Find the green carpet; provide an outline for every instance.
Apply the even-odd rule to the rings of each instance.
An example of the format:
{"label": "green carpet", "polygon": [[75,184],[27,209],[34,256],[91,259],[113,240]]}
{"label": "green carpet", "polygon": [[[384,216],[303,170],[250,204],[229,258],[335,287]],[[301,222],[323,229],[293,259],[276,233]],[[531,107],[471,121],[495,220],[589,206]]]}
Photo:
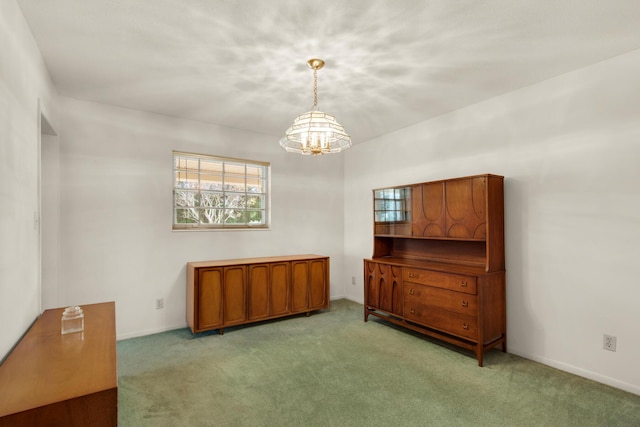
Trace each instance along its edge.
{"label": "green carpet", "polygon": [[119,404],[119,426],[533,426],[640,426],[640,397],[512,355],[493,350],[485,354],[485,368],[479,368],[473,353],[444,347],[437,342],[388,325],[372,317],[364,324],[362,305],[346,300],[332,301],[330,310],[235,328],[226,328],[223,337],[216,332],[193,335],[187,328],[118,342]]}

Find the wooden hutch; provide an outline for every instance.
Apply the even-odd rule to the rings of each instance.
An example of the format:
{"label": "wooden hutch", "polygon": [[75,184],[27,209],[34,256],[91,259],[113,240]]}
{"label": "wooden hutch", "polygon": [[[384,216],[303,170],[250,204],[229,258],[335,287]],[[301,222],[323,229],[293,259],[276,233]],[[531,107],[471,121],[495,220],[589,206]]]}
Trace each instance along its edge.
{"label": "wooden hutch", "polygon": [[483,366],[483,353],[499,344],[506,353],[506,321],[503,176],[485,174],[374,190],[374,252],[372,258],[364,260],[364,320],[373,315],[393,323],[472,351],[476,354],[479,366]]}

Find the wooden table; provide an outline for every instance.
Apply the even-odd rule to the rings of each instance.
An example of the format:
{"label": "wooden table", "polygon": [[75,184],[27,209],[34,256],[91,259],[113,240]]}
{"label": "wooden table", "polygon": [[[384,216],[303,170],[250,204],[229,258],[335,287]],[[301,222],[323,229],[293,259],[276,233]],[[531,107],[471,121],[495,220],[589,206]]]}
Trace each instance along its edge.
{"label": "wooden table", "polygon": [[84,332],[61,335],[61,315],[65,308],[46,310],[34,324],[0,367],[0,427],[11,426],[63,425],[68,426],[117,426],[117,369],[115,327],[115,302],[108,302],[81,306],[85,315]]}

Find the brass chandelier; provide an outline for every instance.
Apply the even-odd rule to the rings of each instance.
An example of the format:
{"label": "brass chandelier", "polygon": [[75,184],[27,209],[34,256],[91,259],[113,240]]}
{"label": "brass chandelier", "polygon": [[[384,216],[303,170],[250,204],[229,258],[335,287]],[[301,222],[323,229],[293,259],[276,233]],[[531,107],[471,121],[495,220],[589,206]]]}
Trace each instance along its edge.
{"label": "brass chandelier", "polygon": [[351,138],[345,131],[342,125],[337,122],[334,116],[317,110],[318,99],[317,80],[317,71],[323,67],[325,63],[322,59],[311,59],[307,61],[307,65],[314,70],[314,103],[311,111],[305,113],[298,116],[290,127],[285,131],[285,137],[281,139],[279,143],[286,151],[307,155],[316,155],[330,153],[337,153],[351,147]]}

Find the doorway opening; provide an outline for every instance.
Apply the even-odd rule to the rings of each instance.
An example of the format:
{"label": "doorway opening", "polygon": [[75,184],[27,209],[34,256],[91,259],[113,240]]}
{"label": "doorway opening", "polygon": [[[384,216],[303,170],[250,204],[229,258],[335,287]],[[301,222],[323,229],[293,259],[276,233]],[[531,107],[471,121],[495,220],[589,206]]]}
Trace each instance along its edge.
{"label": "doorway opening", "polygon": [[45,309],[59,307],[59,272],[60,230],[60,144],[58,135],[40,104],[38,162],[38,212],[33,216],[39,231],[39,255],[38,278],[40,290],[40,313]]}

